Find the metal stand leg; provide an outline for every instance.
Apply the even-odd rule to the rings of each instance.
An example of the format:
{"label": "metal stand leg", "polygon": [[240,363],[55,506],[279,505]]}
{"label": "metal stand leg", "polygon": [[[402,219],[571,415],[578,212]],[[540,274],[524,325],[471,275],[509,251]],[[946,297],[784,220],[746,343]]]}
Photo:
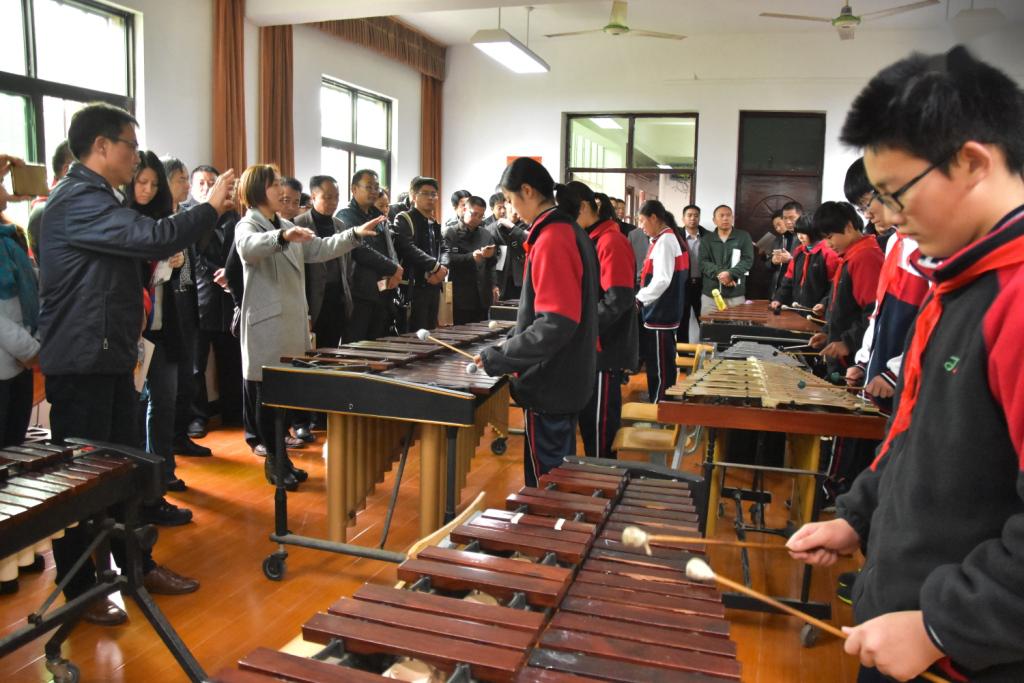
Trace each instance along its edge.
{"label": "metal stand leg", "polygon": [[408,430],[403,447],[403,451],[400,457],[392,493],[386,513],[381,539],[378,548],[384,549],[389,532],[394,509],[396,504],[407,458],[414,435],[415,425],[412,425]]}
{"label": "metal stand leg", "polygon": [[455,427],[446,427],[447,452],[446,473],[446,495],[444,521],[445,525],[455,517],[456,504],[458,496],[456,489],[457,455],[457,439],[458,429]]}

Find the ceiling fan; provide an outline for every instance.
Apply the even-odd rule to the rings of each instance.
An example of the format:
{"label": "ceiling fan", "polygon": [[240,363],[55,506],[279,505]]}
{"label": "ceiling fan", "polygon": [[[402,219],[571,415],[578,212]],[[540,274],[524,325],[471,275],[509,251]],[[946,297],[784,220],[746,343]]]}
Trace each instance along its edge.
{"label": "ceiling fan", "polygon": [[590,30],[545,34],[546,38],[554,38],[603,33],[614,36],[627,35],[640,37],[682,40],[687,36],[682,35],[644,30],[632,29],[626,24],[628,2],[624,0],[613,0],[609,23],[602,28]]}
{"label": "ceiling fan", "polygon": [[855,36],[855,29],[864,21],[874,20],[938,4],[941,0],[922,0],[917,2],[866,13],[862,15],[855,15],[850,4],[844,3],[839,15],[833,18],[781,13],[764,12],[759,15],[763,17],[831,23],[836,29],[841,40],[852,40]]}

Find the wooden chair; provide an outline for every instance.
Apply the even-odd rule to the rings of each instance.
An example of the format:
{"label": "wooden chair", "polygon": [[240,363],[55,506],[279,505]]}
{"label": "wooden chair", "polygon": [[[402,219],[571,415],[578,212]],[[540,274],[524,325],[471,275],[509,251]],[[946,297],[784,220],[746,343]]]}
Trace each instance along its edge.
{"label": "wooden chair", "polygon": [[704,360],[712,356],[716,347],[712,345],[702,344],[676,343],[677,354],[676,361],[676,367],[684,374],[688,375],[700,368]]}
{"label": "wooden chair", "polygon": [[681,437],[682,429],[676,424],[670,428],[625,426],[619,429],[613,442],[612,449],[621,459],[646,461],[666,466],[669,454],[673,455],[672,466],[677,467],[683,453],[684,441]]}

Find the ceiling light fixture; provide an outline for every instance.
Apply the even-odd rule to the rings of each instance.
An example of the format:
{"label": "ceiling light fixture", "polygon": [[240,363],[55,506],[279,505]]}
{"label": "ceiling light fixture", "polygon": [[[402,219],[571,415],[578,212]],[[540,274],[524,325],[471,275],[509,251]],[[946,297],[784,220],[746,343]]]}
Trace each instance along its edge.
{"label": "ceiling light fixture", "polygon": [[533,8],[527,6],[527,46],[519,41],[507,31],[500,28],[501,20],[501,10],[499,6],[499,29],[483,29],[476,32],[470,40],[473,45],[493,59],[515,73],[543,73],[551,71],[549,65],[528,47],[529,33],[529,15]]}
{"label": "ceiling light fixture", "polygon": [[621,130],[622,126],[614,118],[605,118],[593,117],[589,120],[600,128],[608,130]]}

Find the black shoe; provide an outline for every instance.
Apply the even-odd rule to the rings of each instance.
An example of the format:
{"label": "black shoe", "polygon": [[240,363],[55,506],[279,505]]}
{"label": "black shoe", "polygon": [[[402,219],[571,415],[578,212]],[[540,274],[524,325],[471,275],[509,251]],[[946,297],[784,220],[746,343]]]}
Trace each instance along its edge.
{"label": "black shoe", "polygon": [[309,427],[305,426],[295,428],[295,437],[302,441],[308,443],[313,442],[317,439],[311,432]]}
{"label": "black shoe", "polygon": [[206,419],[200,418],[194,418],[189,424],[187,428],[187,436],[191,438],[202,438],[206,436],[208,432]]}
{"label": "black shoe", "polygon": [[0,595],[6,595],[13,594],[19,591],[19,582],[17,578],[7,581],[0,581]]}
{"label": "black shoe", "polygon": [[[277,478],[274,472],[273,458],[267,457],[264,463],[264,471],[266,479],[270,484],[276,487],[278,484]],[[282,484],[286,490],[294,492],[298,489],[298,481],[292,472],[287,470]]]}
{"label": "black shoe", "polygon": [[178,492],[183,492],[187,490],[187,487],[184,481],[176,477],[167,483],[166,489],[169,491]]}
{"label": "black shoe", "polygon": [[300,483],[304,482],[308,480],[308,473],[304,470],[293,466],[290,471],[293,477]]}
{"label": "black shoe", "polygon": [[262,444],[257,444],[252,448],[252,452],[255,456],[263,458],[267,457],[267,452],[266,447]]}
{"label": "black shoe", "polygon": [[189,437],[183,437],[175,440],[173,450],[176,455],[199,457],[207,457],[212,455],[211,449],[200,445],[194,442]]}
{"label": "black shoe", "polygon": [[163,526],[179,526],[189,523],[192,519],[193,515],[191,510],[185,508],[181,508],[172,504],[164,498],[161,498],[159,502],[154,505],[142,507],[140,516],[142,520],[147,523]]}

